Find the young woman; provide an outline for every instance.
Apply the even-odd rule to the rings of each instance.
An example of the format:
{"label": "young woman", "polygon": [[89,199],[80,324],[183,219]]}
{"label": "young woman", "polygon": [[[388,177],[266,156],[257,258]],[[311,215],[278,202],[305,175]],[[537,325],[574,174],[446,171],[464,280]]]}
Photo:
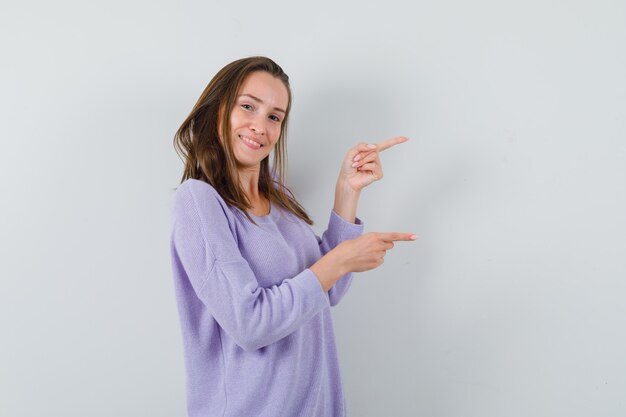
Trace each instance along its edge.
{"label": "young woman", "polygon": [[[363,233],[363,224],[356,216],[357,203],[362,189],[383,176],[378,152],[407,140],[401,136],[375,145],[360,144],[349,150],[342,164],[336,186],[334,207],[326,230],[320,239],[311,229],[312,220],[283,183],[283,163],[285,159],[285,132],[291,104],[291,95],[288,77],[276,63],[266,57],[251,57],[232,62],[217,73],[203,92],[190,114],[176,133],[174,143],[185,164],[183,176],[174,198],[171,244],[172,264],[185,353],[188,411],[190,417],[313,416],[344,417],[346,413],[330,309],[339,302],[350,286],[353,272],[370,270],[381,265],[386,251],[393,247],[393,241],[416,239],[415,235],[404,233]],[[268,162],[273,150],[273,163]]]}

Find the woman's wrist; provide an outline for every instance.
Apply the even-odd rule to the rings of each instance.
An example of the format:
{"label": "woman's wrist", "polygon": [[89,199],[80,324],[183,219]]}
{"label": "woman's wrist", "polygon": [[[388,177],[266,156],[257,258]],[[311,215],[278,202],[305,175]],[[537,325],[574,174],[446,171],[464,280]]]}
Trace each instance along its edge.
{"label": "woman's wrist", "polygon": [[338,179],[336,184],[334,206],[333,211],[345,220],[351,223],[355,223],[356,217],[356,212],[360,195],[360,190],[354,190],[347,182]]}
{"label": "woman's wrist", "polygon": [[328,292],[333,285],[338,281],[340,277],[344,275],[348,272],[344,272],[344,267],[333,251],[331,250],[309,268],[317,277],[324,291]]}

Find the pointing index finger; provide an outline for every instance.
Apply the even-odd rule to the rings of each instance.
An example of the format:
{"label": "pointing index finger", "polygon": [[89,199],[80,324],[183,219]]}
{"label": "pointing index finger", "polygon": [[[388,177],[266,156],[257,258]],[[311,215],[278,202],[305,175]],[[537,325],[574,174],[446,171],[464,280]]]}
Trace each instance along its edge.
{"label": "pointing index finger", "polygon": [[383,233],[385,232],[381,233],[378,233],[378,235],[381,240],[390,242],[391,241],[412,241],[417,239],[417,235],[410,233],[403,233],[391,232]]}
{"label": "pointing index finger", "polygon": [[408,138],[404,136],[399,136],[392,138],[385,141],[381,142],[376,145],[377,150],[380,152],[392,147],[398,144],[408,141]]}

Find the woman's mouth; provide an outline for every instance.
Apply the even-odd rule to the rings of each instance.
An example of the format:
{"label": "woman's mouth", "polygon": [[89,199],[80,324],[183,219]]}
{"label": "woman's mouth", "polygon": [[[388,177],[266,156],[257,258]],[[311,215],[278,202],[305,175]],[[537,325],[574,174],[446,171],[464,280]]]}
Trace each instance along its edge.
{"label": "woman's mouth", "polygon": [[239,135],[238,135],[245,145],[252,149],[256,150],[263,146],[263,145],[256,141],[252,139],[245,136]]}

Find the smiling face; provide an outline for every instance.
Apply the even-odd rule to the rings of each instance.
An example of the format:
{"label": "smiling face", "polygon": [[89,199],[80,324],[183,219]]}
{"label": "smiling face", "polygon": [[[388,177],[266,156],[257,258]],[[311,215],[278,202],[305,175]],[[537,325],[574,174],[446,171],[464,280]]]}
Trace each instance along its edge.
{"label": "smiling face", "polygon": [[230,115],[230,123],[231,131],[230,138],[233,151],[240,169],[259,169],[261,161],[269,155],[280,137],[283,119],[288,105],[289,98],[287,89],[282,81],[266,72],[256,71],[247,76],[241,85]]}

